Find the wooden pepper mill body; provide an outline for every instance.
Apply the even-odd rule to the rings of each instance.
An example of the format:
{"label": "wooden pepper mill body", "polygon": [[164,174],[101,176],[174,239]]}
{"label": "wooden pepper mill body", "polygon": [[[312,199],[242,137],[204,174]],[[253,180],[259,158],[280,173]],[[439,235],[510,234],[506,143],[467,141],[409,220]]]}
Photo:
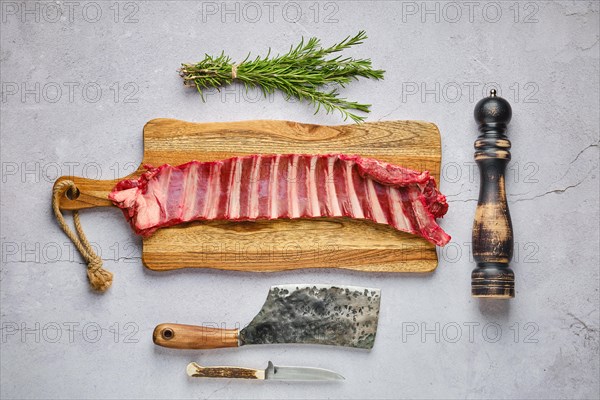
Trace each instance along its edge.
{"label": "wooden pepper mill body", "polygon": [[472,242],[473,254],[477,266],[472,273],[472,297],[508,298],[514,297],[514,274],[509,265],[513,252],[513,236],[511,220],[505,192],[505,169],[511,157],[510,151],[511,143],[504,134],[512,116],[510,104],[502,98],[496,96],[496,91],[492,90],[489,97],[482,99],[475,107],[474,117],[479,126],[480,135],[475,142],[475,159],[480,171],[480,190],[473,228]]}

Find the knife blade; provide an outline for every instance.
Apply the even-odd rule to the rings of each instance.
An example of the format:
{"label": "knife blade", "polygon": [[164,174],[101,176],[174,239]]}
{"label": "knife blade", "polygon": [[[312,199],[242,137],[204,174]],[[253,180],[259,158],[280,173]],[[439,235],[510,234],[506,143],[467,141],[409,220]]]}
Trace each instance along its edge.
{"label": "knife blade", "polygon": [[372,349],[376,335],[380,301],[380,290],[362,287],[300,284],[272,286],[261,310],[247,326],[241,330],[166,323],[157,325],[153,333],[153,340],[155,344],[166,347],[182,349],[205,349],[231,347],[256,344],[294,343],[330,345]]}
{"label": "knife blade", "polygon": [[190,377],[217,378],[233,378],[246,379],[269,380],[296,381],[325,381],[346,380],[343,376],[333,371],[320,368],[308,367],[276,366],[269,360],[268,367],[264,370],[225,366],[207,367],[202,366],[194,362],[188,364],[186,371]]}

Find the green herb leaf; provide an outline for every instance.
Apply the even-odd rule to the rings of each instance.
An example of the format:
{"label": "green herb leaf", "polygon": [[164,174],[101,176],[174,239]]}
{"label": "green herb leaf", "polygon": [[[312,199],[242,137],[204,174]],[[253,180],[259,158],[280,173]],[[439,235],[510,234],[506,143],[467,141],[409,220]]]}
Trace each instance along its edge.
{"label": "green herb leaf", "polygon": [[295,97],[300,100],[306,100],[316,108],[316,114],[322,107],[327,114],[338,110],[345,120],[349,118],[358,123],[363,121],[365,117],[354,114],[352,111],[370,112],[370,104],[357,103],[340,97],[337,88],[325,90],[332,85],[343,87],[360,77],[377,80],[382,79],[385,71],[373,69],[370,59],[355,59],[337,54],[353,46],[362,44],[367,37],[365,31],[360,31],[356,36],[347,38],[327,48],[322,48],[319,39],[314,37],[305,42],[304,37],[297,46],[291,46],[287,53],[270,58],[271,48],[263,59],[259,55],[252,61],[249,54],[241,63],[233,63],[230,57],[222,53],[216,57],[206,54],[204,60],[195,64],[182,64],[180,72],[185,84],[196,88],[204,101],[203,90],[213,87],[217,88],[231,84],[235,79],[244,84],[245,90],[259,88],[265,97],[277,90],[283,92],[287,98]]}

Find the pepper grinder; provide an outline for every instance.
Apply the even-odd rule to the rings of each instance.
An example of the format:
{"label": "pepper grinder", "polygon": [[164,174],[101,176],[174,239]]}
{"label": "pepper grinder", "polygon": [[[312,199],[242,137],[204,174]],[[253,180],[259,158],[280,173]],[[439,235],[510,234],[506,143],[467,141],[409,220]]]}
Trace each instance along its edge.
{"label": "pepper grinder", "polygon": [[473,297],[482,297],[503,299],[514,297],[514,273],[508,265],[513,255],[513,237],[511,220],[506,198],[505,185],[505,169],[511,158],[510,150],[511,144],[505,135],[506,128],[511,119],[512,111],[510,104],[503,98],[496,96],[496,89],[491,89],[489,97],[480,100],[475,106],[474,117],[481,133],[474,144],[475,150],[474,158],[479,167],[480,175],[480,189],[472,235],[472,252],[477,265],[472,272],[472,281],[471,292]]}

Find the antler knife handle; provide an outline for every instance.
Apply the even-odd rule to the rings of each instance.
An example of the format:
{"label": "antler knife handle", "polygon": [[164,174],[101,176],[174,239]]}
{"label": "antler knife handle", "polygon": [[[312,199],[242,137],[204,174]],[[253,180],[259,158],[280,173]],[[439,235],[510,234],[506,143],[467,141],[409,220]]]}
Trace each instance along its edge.
{"label": "antler knife handle", "polygon": [[174,324],[167,323],[165,324],[160,324],[154,329],[153,336],[153,340],[155,344],[165,347],[180,349],[211,349],[218,348],[237,347],[240,345],[239,340],[239,333],[238,329],[223,329],[201,326]]}
{"label": "antler knife handle", "polygon": [[504,134],[512,116],[511,106],[505,99],[496,96],[496,91],[491,89],[490,96],[479,101],[475,107],[474,117],[479,126],[480,135],[475,142],[475,160],[479,167],[481,180],[479,196],[473,228],[472,239],[473,256],[478,266],[472,271],[472,297],[508,298],[514,297],[514,274],[509,265],[513,252],[513,236],[511,220],[506,198],[505,185],[505,169],[511,157],[510,151],[511,143]]}
{"label": "antler knife handle", "polygon": [[205,367],[193,362],[188,364],[186,371],[190,377],[215,378],[231,378],[254,379],[258,379],[265,380],[265,371],[261,370],[237,367],[224,366],[220,367]]}

